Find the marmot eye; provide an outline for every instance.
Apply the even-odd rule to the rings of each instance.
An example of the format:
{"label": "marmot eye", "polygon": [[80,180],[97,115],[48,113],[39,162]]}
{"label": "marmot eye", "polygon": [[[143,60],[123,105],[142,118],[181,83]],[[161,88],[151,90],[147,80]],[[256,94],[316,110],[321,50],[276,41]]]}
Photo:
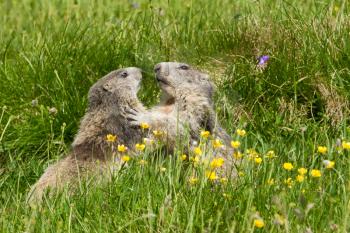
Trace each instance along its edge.
{"label": "marmot eye", "polygon": [[129,74],[125,71],[120,74],[122,76],[120,77],[126,78],[128,75]]}
{"label": "marmot eye", "polygon": [[179,68],[183,70],[188,70],[189,68],[189,66],[187,65],[181,65]]}

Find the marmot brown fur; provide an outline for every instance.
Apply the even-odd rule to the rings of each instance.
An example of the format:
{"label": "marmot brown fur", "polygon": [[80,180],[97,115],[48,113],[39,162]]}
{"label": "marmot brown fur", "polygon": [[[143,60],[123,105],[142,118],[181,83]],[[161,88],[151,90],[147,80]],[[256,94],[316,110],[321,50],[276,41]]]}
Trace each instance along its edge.
{"label": "marmot brown fur", "polygon": [[48,167],[45,172],[32,188],[29,195],[29,202],[40,201],[46,188],[60,188],[78,181],[81,176],[86,174],[90,171],[97,171],[106,172],[108,162],[112,160],[111,146],[106,140],[106,135],[110,134],[116,135],[118,144],[123,144],[129,148],[133,148],[136,143],[141,141],[142,135],[139,128],[131,127],[126,117],[125,111],[132,108],[142,112],[144,108],[137,98],[137,94],[142,76],[140,69],[132,67],[113,71],[99,80],[90,88],[88,96],[88,107],[86,113],[81,122],[79,130],[72,145],[71,152],[63,159]]}

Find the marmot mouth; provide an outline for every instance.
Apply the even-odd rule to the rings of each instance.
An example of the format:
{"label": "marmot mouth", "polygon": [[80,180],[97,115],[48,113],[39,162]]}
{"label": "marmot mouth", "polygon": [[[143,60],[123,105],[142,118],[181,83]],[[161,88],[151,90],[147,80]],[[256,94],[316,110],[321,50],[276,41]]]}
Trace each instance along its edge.
{"label": "marmot mouth", "polygon": [[158,82],[166,85],[170,85],[169,84],[166,80],[162,79],[161,78],[157,76],[156,79]]}

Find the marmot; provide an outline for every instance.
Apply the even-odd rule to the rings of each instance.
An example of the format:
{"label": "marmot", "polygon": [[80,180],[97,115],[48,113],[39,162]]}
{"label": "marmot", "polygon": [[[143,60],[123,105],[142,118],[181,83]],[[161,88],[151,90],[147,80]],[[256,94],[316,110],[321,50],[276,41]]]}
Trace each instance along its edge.
{"label": "marmot", "polygon": [[[169,62],[163,62],[156,65],[154,69],[156,74],[156,78],[162,91],[162,95],[160,104],[146,112],[139,112],[135,111],[129,112],[129,118],[137,125],[142,122],[146,122],[150,124],[151,128],[166,130],[169,146],[175,146],[176,138],[183,138],[186,134],[186,129],[189,129],[190,139],[199,141],[200,130],[208,130],[218,138],[222,140],[227,149],[225,157],[228,161],[232,161],[232,154],[233,150],[230,149],[231,138],[224,129],[220,126],[216,120],[216,116],[212,99],[214,91],[214,86],[208,75],[192,68],[188,65],[183,63]],[[227,168],[231,167],[233,163],[227,162]]]}
{"label": "marmot", "polygon": [[106,135],[110,134],[116,135],[118,144],[123,144],[129,148],[133,148],[136,143],[141,141],[142,137],[142,133],[139,128],[131,127],[126,117],[125,111],[131,108],[136,109],[141,112],[144,110],[143,106],[137,98],[137,94],[142,76],[140,69],[133,67],[122,69],[111,72],[99,80],[90,88],[88,96],[88,107],[85,115],[82,119],[79,130],[72,145],[71,152],[63,159],[48,167],[45,172],[32,188],[29,195],[29,201],[41,201],[44,192],[46,188],[61,188],[66,185],[78,181],[80,177],[90,171],[100,171],[105,172],[107,162],[112,160],[111,147],[106,140]]}

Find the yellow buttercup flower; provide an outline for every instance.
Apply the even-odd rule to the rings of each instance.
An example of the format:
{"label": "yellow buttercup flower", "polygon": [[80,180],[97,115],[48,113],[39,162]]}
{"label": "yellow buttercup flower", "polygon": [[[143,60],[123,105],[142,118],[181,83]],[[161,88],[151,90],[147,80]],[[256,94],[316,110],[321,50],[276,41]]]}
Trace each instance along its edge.
{"label": "yellow buttercup flower", "polygon": [[327,147],[323,146],[318,146],[318,152],[322,154],[326,154],[327,152]]}
{"label": "yellow buttercup flower", "polygon": [[312,169],[310,173],[312,177],[316,178],[320,178],[322,176],[321,171],[317,169],[313,169],[313,171]]}
{"label": "yellow buttercup flower", "polygon": [[246,135],[246,131],[243,129],[237,129],[236,131],[237,135],[242,136],[240,137],[244,137]]}
{"label": "yellow buttercup flower", "polygon": [[298,173],[303,176],[304,175],[306,174],[308,170],[305,168],[302,167],[298,169]]}
{"label": "yellow buttercup flower", "polygon": [[117,149],[119,153],[120,152],[123,153],[127,151],[128,148],[124,145],[122,144],[123,145],[118,145]]}
{"label": "yellow buttercup flower", "polygon": [[224,163],[224,159],[222,158],[215,158],[211,161],[210,166],[213,170],[214,169],[222,167]]}
{"label": "yellow buttercup flower", "polygon": [[231,141],[231,145],[233,149],[234,147],[236,149],[240,147],[241,143],[238,141]]}
{"label": "yellow buttercup flower", "polygon": [[350,141],[343,141],[342,144],[342,148],[346,150],[350,150]]}
{"label": "yellow buttercup flower", "polygon": [[149,124],[145,122],[141,122],[140,127],[143,129],[149,129],[150,128]]}
{"label": "yellow buttercup flower", "polygon": [[257,219],[254,219],[254,223],[253,221],[254,227],[259,228],[263,228],[265,225],[264,221],[262,220],[264,219],[259,219],[261,218]]}
{"label": "yellow buttercup flower", "polygon": [[117,136],[112,134],[107,134],[106,139],[107,142],[115,142],[117,140]]}
{"label": "yellow buttercup flower", "polygon": [[199,155],[198,156],[202,155],[202,149],[201,151],[200,147],[195,147],[193,151],[195,155]]}
{"label": "yellow buttercup flower", "polygon": [[201,131],[200,136],[201,134],[201,137],[206,139],[207,138],[210,136],[210,132],[208,131]]}
{"label": "yellow buttercup flower", "polygon": [[206,177],[210,180],[214,180],[218,179],[217,175],[215,171],[206,171]]}
{"label": "yellow buttercup flower", "polygon": [[141,144],[137,143],[135,146],[135,149],[139,151],[143,151],[145,148],[145,144]]}
{"label": "yellow buttercup flower", "polygon": [[149,138],[144,138],[143,141],[144,144],[149,146],[154,144],[154,140]]}
{"label": "yellow buttercup flower", "polygon": [[270,179],[268,179],[267,182],[268,185],[271,185],[275,184],[275,180],[272,178]]}
{"label": "yellow buttercup flower", "polygon": [[254,157],[254,162],[257,164],[261,164],[262,162],[262,158],[260,157],[256,157],[255,159]]}
{"label": "yellow buttercup flower", "polygon": [[147,161],[142,159],[138,162],[141,166],[148,164],[147,163]]}
{"label": "yellow buttercup flower", "polygon": [[222,148],[223,146],[222,142],[218,139],[214,139],[216,140],[213,140],[213,146],[215,149],[218,148]]}
{"label": "yellow buttercup flower", "polygon": [[305,178],[304,175],[297,175],[296,179],[299,183],[303,182]]}
{"label": "yellow buttercup flower", "polygon": [[165,167],[161,167],[160,170],[161,172],[165,172],[167,169]]}
{"label": "yellow buttercup flower", "polygon": [[267,152],[266,157],[270,159],[278,157],[274,154],[276,153],[272,150],[271,150]]}
{"label": "yellow buttercup flower", "polygon": [[186,154],[182,154],[184,155],[181,155],[181,160],[183,161],[187,159],[187,155]]}
{"label": "yellow buttercup flower", "polygon": [[245,176],[245,173],[241,171],[239,171],[238,174],[239,177],[241,177]]}
{"label": "yellow buttercup flower", "polygon": [[239,151],[237,151],[233,153],[233,158],[237,159],[241,159],[243,156],[243,154]]}
{"label": "yellow buttercup flower", "polygon": [[125,155],[121,157],[121,159],[123,162],[127,162],[130,161],[130,157],[126,155]]}
{"label": "yellow buttercup flower", "polygon": [[226,184],[228,181],[229,180],[225,177],[224,177],[220,179],[220,181],[222,184]]}
{"label": "yellow buttercup flower", "polygon": [[193,176],[189,178],[188,181],[191,185],[194,185],[198,183],[198,178]]}
{"label": "yellow buttercup flower", "polygon": [[194,156],[196,157],[192,157],[191,160],[195,166],[196,165],[199,163],[200,159],[200,157],[198,156]]}
{"label": "yellow buttercup flower", "polygon": [[284,180],[284,182],[290,189],[292,187],[293,183],[293,181],[291,177],[288,177],[288,178]]}
{"label": "yellow buttercup flower", "polygon": [[248,154],[250,160],[255,158],[259,157],[259,154],[254,150],[256,149],[247,149],[246,153]]}
{"label": "yellow buttercup flower", "polygon": [[328,160],[324,160],[323,163],[327,169],[330,169],[334,168],[335,164],[335,162],[333,161]]}
{"label": "yellow buttercup flower", "polygon": [[292,163],[286,162],[288,163],[284,163],[283,166],[284,169],[289,171],[293,169],[293,167]]}
{"label": "yellow buttercup flower", "polygon": [[163,131],[155,130],[154,129],[153,134],[155,137],[159,137],[163,136],[164,132]]}

